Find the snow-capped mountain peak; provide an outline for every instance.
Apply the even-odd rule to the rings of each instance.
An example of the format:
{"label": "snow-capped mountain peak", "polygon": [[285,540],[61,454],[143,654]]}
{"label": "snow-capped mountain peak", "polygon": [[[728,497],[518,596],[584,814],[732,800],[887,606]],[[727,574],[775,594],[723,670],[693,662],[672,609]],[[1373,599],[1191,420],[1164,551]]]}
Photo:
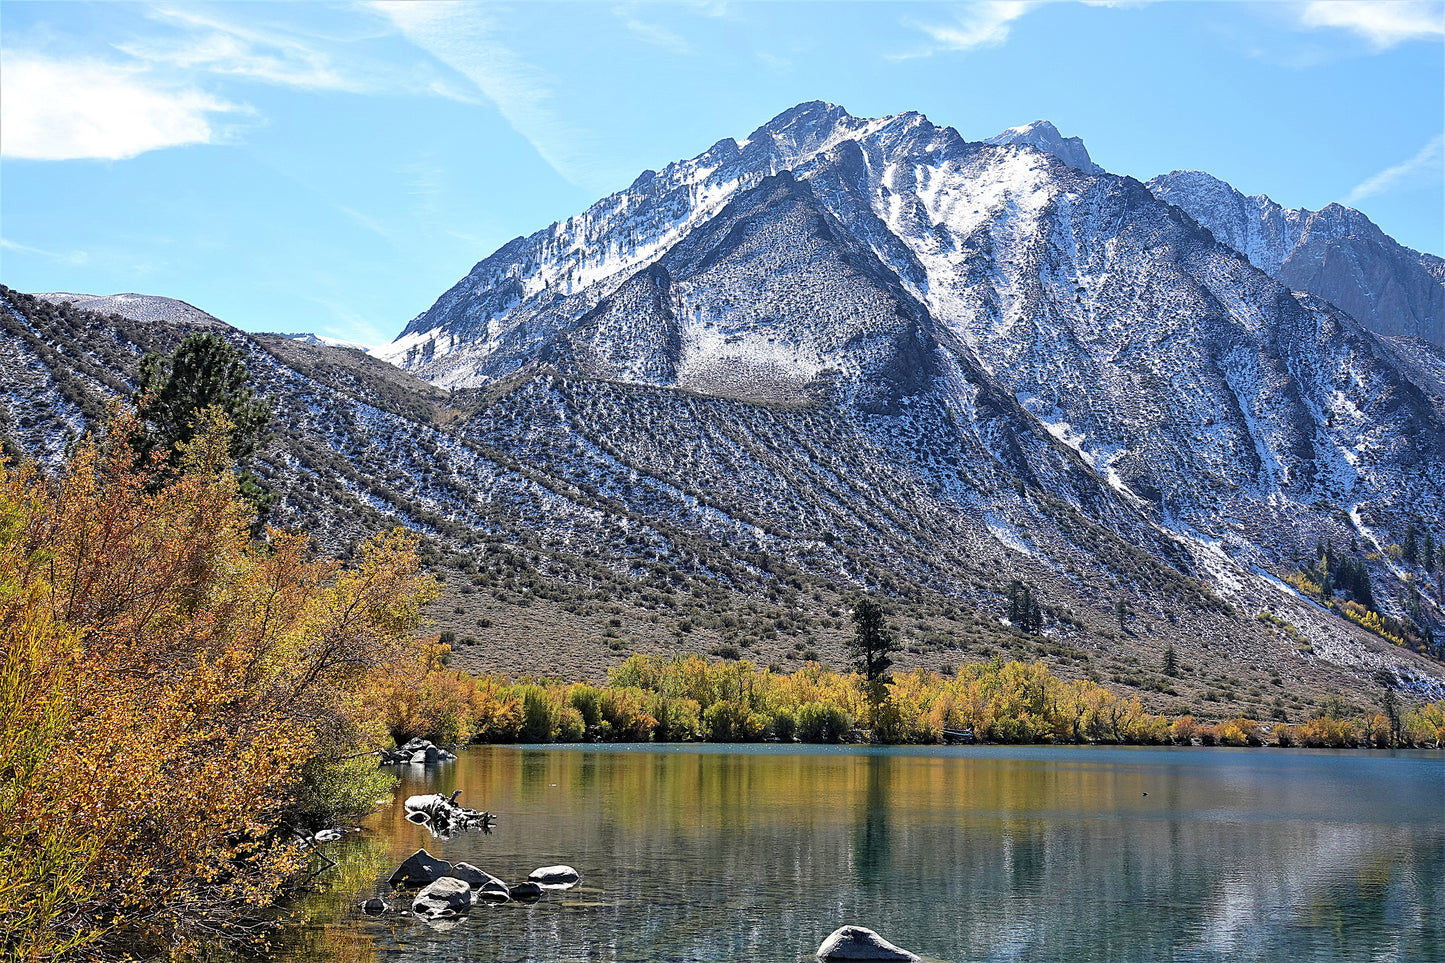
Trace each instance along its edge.
{"label": "snow-capped mountain peak", "polygon": [[987,144],[998,146],[1011,145],[1025,145],[1034,147],[1058,157],[1066,163],[1087,173],[1096,174],[1103,173],[1103,169],[1093,162],[1080,136],[1064,138],[1054,125],[1046,120],[1037,120],[1026,125],[1010,128],[985,140]]}

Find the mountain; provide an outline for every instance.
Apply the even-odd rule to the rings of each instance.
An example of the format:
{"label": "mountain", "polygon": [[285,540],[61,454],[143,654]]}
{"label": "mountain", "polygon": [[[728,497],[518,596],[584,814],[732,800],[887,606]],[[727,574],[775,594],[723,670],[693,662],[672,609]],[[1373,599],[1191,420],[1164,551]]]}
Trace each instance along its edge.
{"label": "mountain", "polygon": [[[423,557],[446,586],[430,614],[458,640],[454,664],[477,670],[598,678],[631,651],[706,651],[788,668],[810,657],[846,663],[847,598],[862,585],[883,592],[906,647],[898,665],[946,669],[962,660],[1002,656],[1046,660],[1056,672],[1132,690],[1157,710],[1297,719],[1338,691],[1360,707],[1373,704],[1381,677],[1417,697],[1445,694],[1437,664],[1390,645],[1293,597],[1222,555],[1200,568],[1185,546],[1150,522],[1005,395],[980,384],[968,434],[949,405],[919,397],[900,404],[901,414],[860,414],[831,374],[810,386],[807,399],[759,401],[604,379],[542,365],[475,391],[443,393],[359,352],[238,331],[214,320],[205,324],[244,351],[257,386],[276,406],[275,435],[251,467],[280,498],[273,521],[314,532],[329,550],[347,553],[358,538],[393,523],[421,534]],[[58,460],[69,437],[102,421],[107,400],[128,394],[142,352],[169,350],[198,325],[101,316],[1,288],[0,427],[8,451]],[[1030,582],[1045,605],[1045,633],[1026,637],[1001,620],[1009,583]],[[794,215],[795,184],[779,176],[758,199]],[[1243,611],[1216,594],[1221,572],[1251,594]],[[1162,675],[1162,652],[1176,647],[1181,675]],[[693,251],[702,261],[728,261],[711,246]],[[1128,599],[1127,627],[1115,620],[1119,598]],[[1267,604],[1272,622],[1249,616],[1254,606]],[[880,282],[858,275],[861,292]]]}
{"label": "mountain", "polygon": [[1318,211],[1285,208],[1264,195],[1245,195],[1219,179],[1199,171],[1176,171],[1150,179],[1147,186],[1160,198],[1184,210],[1222,242],[1244,254],[1251,263],[1293,290],[1305,291],[1334,303],[1375,333],[1419,339],[1445,349],[1445,259],[1408,249],[1385,234],[1361,212],[1333,203]]}
{"label": "mountain", "polygon": [[1104,170],[1092,161],[1082,139],[1076,136],[1064,138],[1051,122],[1044,120],[1038,120],[1026,125],[1012,128],[986,139],[984,143],[991,145],[1027,145],[1056,156],[1069,165],[1089,174],[1102,174]]}
{"label": "mountain", "polygon": [[[747,136],[642,177],[581,215],[505,245],[420,315],[382,355],[441,385],[480,387],[547,370],[589,386],[606,382],[774,404],[814,399],[862,427],[891,463],[941,495],[941,512],[963,520],[990,512],[1003,477],[1050,494],[1125,538],[1176,540],[1192,574],[1226,564],[1282,575],[1321,538],[1387,548],[1410,525],[1441,517],[1445,501],[1445,408],[1425,373],[1335,304],[1291,291],[1141,182],[1104,173],[1050,125],[1033,124],[975,144],[915,113],[865,120],[814,102],[790,110]],[[1389,614],[1404,617],[1408,590],[1396,582]],[[1382,563],[1381,580],[1409,574]]]}
{"label": "mountain", "polygon": [[[1295,718],[1336,688],[1368,706],[1382,682],[1419,695],[1445,695],[1440,664],[1386,640],[1289,587],[1324,539],[1371,573],[1380,616],[1423,634],[1442,620],[1426,571],[1391,552],[1410,524],[1441,532],[1445,409],[1435,362],[1367,330],[1334,304],[1289,290],[1137,181],[1061,160],[1038,124],[1011,143],[973,143],[915,113],[861,120],[828,103],[788,110],[741,141],[726,139],[485,258],[381,351],[414,379],[355,351],[230,331],[277,402],[285,435],[263,454],[260,475],[283,495],[280,519],[335,536],[394,518],[426,536],[428,558],[449,585],[437,622],[463,640],[462,664],[596,675],[625,651],[711,651],[786,667],[808,657],[845,660],[847,598],[862,588],[886,596],[906,646],[899,665],[937,667],[998,654],[1047,660],[1056,672],[1132,688],[1155,709]],[[10,294],[12,345],[0,364],[14,404],[49,407],[7,433],[26,451],[53,451],[77,422],[55,384],[132,370],[143,340],[165,334]],[[1001,621],[1012,582],[1027,582],[1045,605],[1045,632],[1029,637]],[[1177,678],[1160,671],[1169,645],[1185,667]]]}

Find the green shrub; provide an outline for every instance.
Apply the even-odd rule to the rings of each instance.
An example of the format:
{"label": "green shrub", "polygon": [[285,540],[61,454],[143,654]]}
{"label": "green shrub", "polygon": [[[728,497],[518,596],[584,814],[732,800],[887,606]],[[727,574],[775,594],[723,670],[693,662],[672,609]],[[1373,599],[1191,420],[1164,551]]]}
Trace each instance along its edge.
{"label": "green shrub", "polygon": [[808,702],[801,706],[797,714],[797,738],[804,742],[817,743],[839,743],[850,729],[852,724],[848,714],[839,707],[819,702]]}
{"label": "green shrub", "polygon": [[602,720],[602,710],[603,690],[584,683],[579,683],[571,687],[569,698],[572,708],[579,712],[586,726],[590,728],[598,725]]}
{"label": "green shrub", "polygon": [[557,742],[580,742],[586,737],[586,726],[580,712],[571,706],[565,706],[560,711],[557,729]]}
{"label": "green shrub", "polygon": [[555,741],[561,711],[554,703],[545,690],[538,686],[525,686],[523,694],[523,717],[521,737],[526,742],[550,742]]}
{"label": "green shrub", "polygon": [[797,731],[797,718],[790,709],[784,708],[777,711],[774,716],[772,726],[773,735],[783,742],[792,742]]}

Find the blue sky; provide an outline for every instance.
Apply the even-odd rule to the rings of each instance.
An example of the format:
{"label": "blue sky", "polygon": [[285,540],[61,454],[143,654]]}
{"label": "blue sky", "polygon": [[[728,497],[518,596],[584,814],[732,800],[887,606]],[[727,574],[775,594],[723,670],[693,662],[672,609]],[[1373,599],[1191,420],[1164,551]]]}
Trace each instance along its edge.
{"label": "blue sky", "polygon": [[821,98],[868,117],[915,109],[975,140],[1041,117],[1084,139],[1095,160],[1110,171],[1145,178],[1174,169],[1200,169],[1292,207],[1348,202],[1409,247],[1445,255],[1445,2],[1085,2],[885,3],[164,4],[0,2],[0,281],[23,291],[140,292],[179,297],[248,330],[310,331],[372,344],[385,342],[496,246],[579,211],[640,173],[747,133],[795,103]]}

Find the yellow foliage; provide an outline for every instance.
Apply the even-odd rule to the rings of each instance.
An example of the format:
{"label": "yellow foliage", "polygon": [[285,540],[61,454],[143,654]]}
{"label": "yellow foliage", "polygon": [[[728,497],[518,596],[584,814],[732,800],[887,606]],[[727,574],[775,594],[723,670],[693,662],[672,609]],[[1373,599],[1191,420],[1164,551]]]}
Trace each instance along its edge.
{"label": "yellow foliage", "polygon": [[403,661],[424,594],[410,537],[394,533],[366,544],[352,569],[314,557],[305,538],[273,531],[265,544],[251,542],[249,513],[225,460],[225,425],[217,421],[184,452],[184,471],[171,477],[134,470],[125,440],[135,423],[124,416],[113,424],[109,447],[82,441],[65,472],[51,480],[29,465],[0,470],[0,596],[6,652],[0,703],[6,722],[0,757],[5,779],[0,796],[0,942],[24,958],[47,958],[62,952],[185,950],[215,937],[245,935],[245,909],[266,904],[304,861],[282,819],[300,804],[306,766],[338,756],[379,733],[377,716],[355,691],[368,675]]}
{"label": "yellow foliage", "polygon": [[1378,613],[1354,601],[1347,601],[1344,606],[1344,612],[1347,618],[1379,636],[1401,646],[1406,644],[1402,637],[1387,630],[1384,626]]}

